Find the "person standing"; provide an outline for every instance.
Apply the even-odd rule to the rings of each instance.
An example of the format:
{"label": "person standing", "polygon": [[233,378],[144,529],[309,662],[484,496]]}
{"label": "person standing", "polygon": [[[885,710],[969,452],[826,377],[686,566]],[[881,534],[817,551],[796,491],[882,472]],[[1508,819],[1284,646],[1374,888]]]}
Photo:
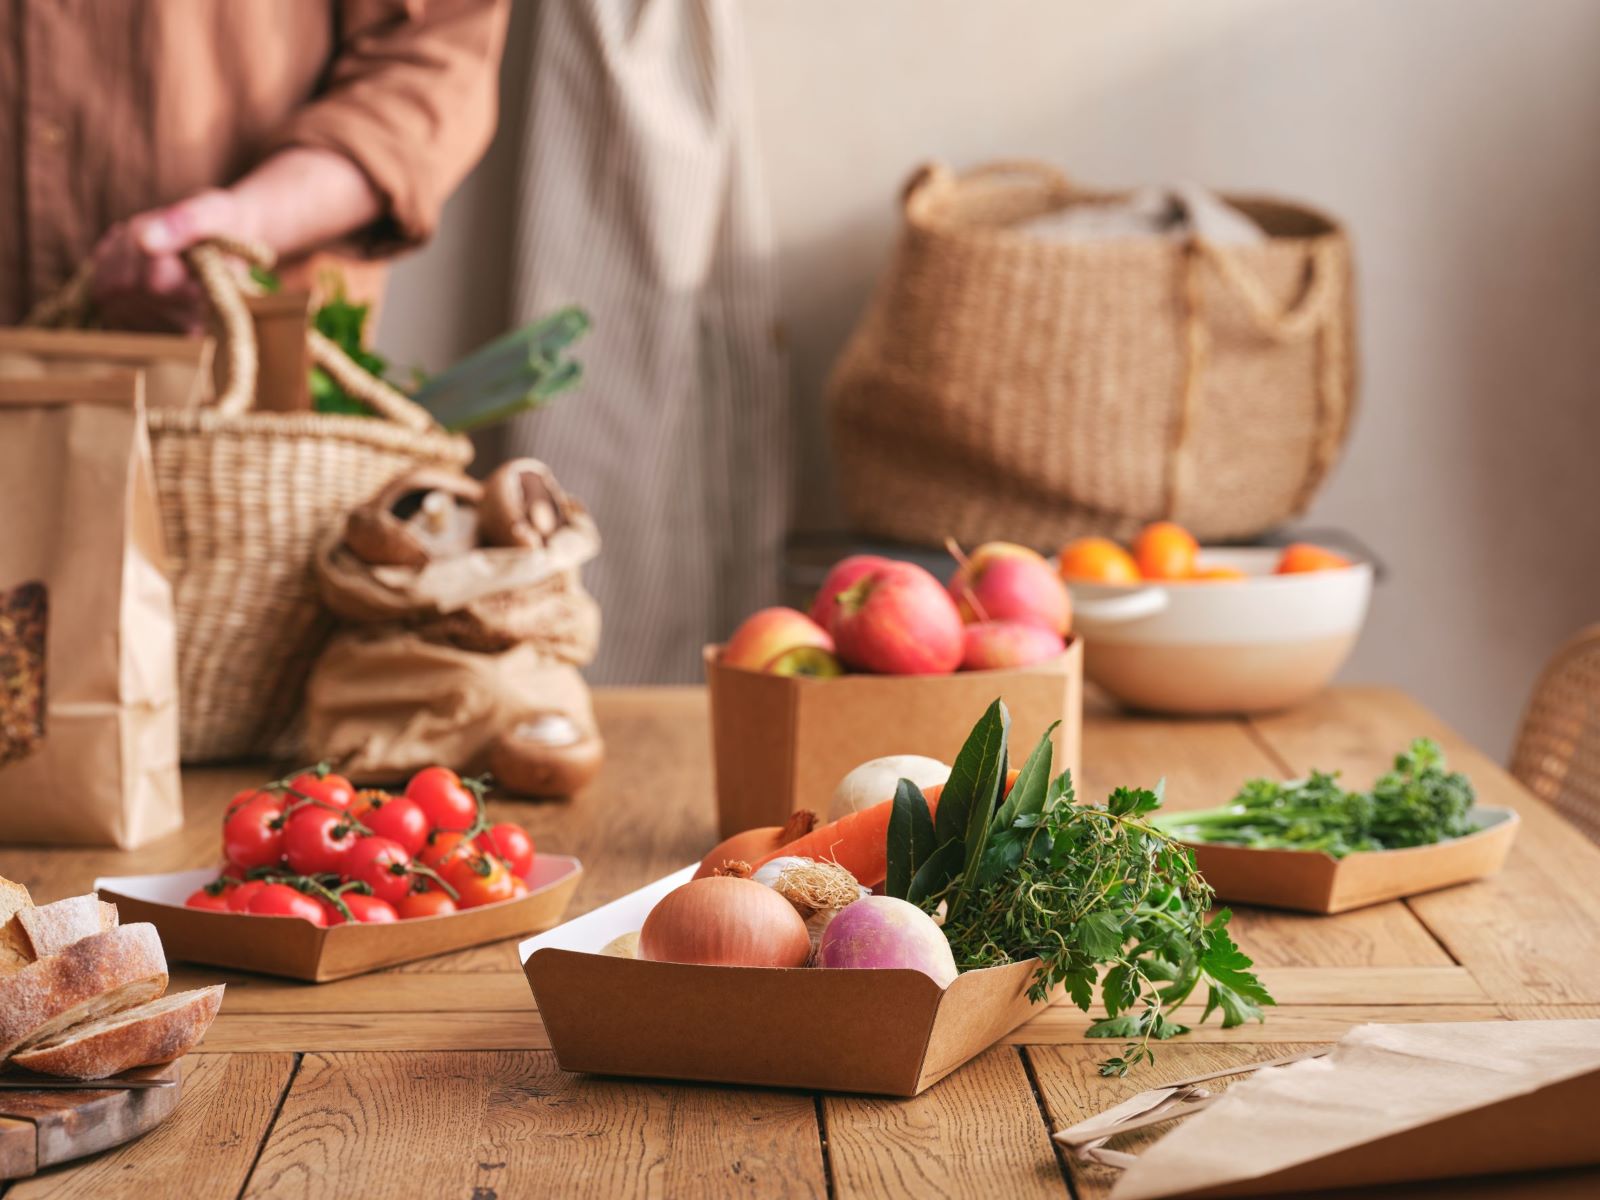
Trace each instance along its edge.
{"label": "person standing", "polygon": [[280,257],[286,282],[306,285],[334,266],[352,298],[375,302],[383,280],[382,260],[429,237],[444,201],[485,150],[496,124],[497,72],[509,0],[36,0],[6,0],[0,7],[0,324],[16,324],[93,256],[92,300],[101,323],[119,328],[192,331],[204,322],[204,304],[180,257],[186,247],[217,234],[261,243]]}

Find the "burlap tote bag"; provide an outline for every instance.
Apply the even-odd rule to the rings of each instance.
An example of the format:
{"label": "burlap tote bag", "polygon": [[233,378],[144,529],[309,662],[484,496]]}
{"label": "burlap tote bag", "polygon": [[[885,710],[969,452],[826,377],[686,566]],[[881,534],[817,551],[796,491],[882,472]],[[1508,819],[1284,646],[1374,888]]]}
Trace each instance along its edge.
{"label": "burlap tote bag", "polygon": [[1143,237],[1097,242],[1049,242],[1012,227],[1074,203],[1115,198],[1075,188],[1055,169],[1032,163],[998,163],[958,176],[938,165],[921,168],[904,189],[904,229],[890,266],[830,380],[828,404],[840,489],[852,522],[863,532],[928,545],[1004,538],[1048,548],[1087,531],[1126,537],[1150,519],[1176,519],[1203,539],[1249,538],[1303,511],[1338,455],[1352,416],[1355,385],[1350,251],[1334,221],[1297,204],[1229,196],[1270,235],[1260,246],[1220,246],[1202,240]]}

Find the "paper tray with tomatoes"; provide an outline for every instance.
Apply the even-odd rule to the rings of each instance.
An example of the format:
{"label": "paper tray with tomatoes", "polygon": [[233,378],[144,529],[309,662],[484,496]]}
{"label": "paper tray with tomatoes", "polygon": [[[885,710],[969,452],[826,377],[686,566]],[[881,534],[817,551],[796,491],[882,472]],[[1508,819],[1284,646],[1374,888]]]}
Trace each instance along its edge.
{"label": "paper tray with tomatoes", "polygon": [[386,924],[348,923],[326,928],[298,918],[186,908],[185,898],[218,877],[217,867],[162,874],[99,878],[95,885],[102,898],[118,905],[124,923],[143,921],[157,925],[168,958],[317,982],[330,981],[499,940],[541,932],[559,923],[582,876],[582,866],[575,857],[540,853],[525,876],[526,895],[441,916],[420,917]]}

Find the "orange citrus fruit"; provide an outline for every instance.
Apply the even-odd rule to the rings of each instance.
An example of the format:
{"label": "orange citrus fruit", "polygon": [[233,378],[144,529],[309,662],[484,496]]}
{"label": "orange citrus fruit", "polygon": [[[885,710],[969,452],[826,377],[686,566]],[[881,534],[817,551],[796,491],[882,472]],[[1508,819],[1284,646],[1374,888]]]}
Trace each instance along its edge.
{"label": "orange citrus fruit", "polygon": [[1135,540],[1133,551],[1135,561],[1144,578],[1177,580],[1190,577],[1194,572],[1199,547],[1190,533],[1175,523],[1162,521],[1147,525]]}
{"label": "orange citrus fruit", "polygon": [[1134,584],[1140,581],[1139,571],[1132,557],[1117,543],[1105,537],[1088,537],[1075,540],[1062,548],[1059,558],[1059,573],[1064,580],[1113,584]]}
{"label": "orange citrus fruit", "polygon": [[1213,566],[1197,566],[1190,578],[1196,581],[1241,581],[1248,578],[1246,572],[1234,567],[1219,565]]}
{"label": "orange citrus fruit", "polygon": [[1332,551],[1310,543],[1295,543],[1285,547],[1275,571],[1280,574],[1301,573],[1346,568],[1352,565],[1349,559]]}

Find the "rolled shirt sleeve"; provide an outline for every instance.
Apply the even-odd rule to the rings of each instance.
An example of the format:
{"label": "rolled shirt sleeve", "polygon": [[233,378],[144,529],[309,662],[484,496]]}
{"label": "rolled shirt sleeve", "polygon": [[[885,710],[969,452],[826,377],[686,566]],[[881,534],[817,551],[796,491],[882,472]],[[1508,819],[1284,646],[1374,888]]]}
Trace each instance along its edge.
{"label": "rolled shirt sleeve", "polygon": [[375,244],[384,251],[424,242],[435,230],[443,203],[485,151],[496,125],[498,100],[498,67],[504,43],[509,0],[342,0],[336,5],[338,46],[319,95],[296,113],[273,141],[273,148],[296,146],[326,149],[347,156],[364,172],[385,203],[386,216],[372,232]]}

